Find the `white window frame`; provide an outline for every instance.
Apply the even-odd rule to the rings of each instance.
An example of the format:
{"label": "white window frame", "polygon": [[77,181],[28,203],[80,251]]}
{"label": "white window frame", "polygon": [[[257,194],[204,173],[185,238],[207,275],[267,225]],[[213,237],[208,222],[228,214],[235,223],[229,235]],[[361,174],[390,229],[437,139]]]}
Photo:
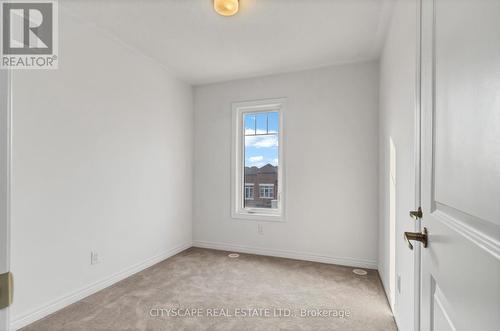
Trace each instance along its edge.
{"label": "white window frame", "polygon": [[[262,221],[285,221],[285,166],[284,157],[285,143],[283,138],[285,129],[283,120],[287,101],[286,97],[277,99],[271,99],[241,102],[236,102],[232,104],[232,146],[231,169],[231,214],[233,218]],[[244,134],[243,136],[244,128],[243,118],[246,113],[268,112],[269,111],[279,112],[279,128],[278,137],[279,141],[278,152],[278,184],[276,188],[277,194],[277,208],[262,208],[244,207]],[[254,199],[256,193],[254,187]]]}

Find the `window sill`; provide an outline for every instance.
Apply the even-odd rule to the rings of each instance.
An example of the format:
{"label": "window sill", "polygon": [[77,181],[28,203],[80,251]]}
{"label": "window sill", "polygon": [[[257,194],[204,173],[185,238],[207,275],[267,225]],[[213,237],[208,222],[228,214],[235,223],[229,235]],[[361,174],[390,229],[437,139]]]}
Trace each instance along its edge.
{"label": "window sill", "polygon": [[254,213],[239,211],[237,212],[233,211],[231,216],[234,219],[250,220],[257,221],[279,222],[285,222],[285,218],[284,215],[280,214],[261,213],[255,212]]}

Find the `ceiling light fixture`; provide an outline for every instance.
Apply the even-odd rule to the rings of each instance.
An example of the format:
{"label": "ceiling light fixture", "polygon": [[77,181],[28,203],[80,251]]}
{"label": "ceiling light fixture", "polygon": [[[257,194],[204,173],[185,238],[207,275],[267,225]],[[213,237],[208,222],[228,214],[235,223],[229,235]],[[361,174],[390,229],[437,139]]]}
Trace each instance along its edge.
{"label": "ceiling light fixture", "polygon": [[214,10],[219,14],[223,16],[230,16],[234,15],[238,12],[239,8],[239,0],[214,0]]}

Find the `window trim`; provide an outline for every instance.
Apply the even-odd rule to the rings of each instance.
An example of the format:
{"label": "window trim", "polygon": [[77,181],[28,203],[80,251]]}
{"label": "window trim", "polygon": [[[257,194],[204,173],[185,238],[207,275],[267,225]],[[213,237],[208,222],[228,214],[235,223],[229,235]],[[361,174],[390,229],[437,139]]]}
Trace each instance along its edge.
{"label": "window trim", "polygon": [[[285,131],[284,120],[284,113],[286,109],[287,98],[272,99],[240,102],[232,102],[232,145],[231,168],[231,214],[234,219],[241,219],[263,221],[285,221],[286,194],[285,189],[285,166],[284,156],[285,144],[283,132]],[[243,134],[244,130],[243,115],[247,113],[264,112],[267,111],[274,111],[278,112],[279,118],[279,130],[278,137],[279,141],[278,152],[278,184],[276,189],[277,193],[278,209],[258,208],[244,208],[244,171],[243,166],[244,148],[244,140]],[[256,193],[254,187],[254,198]]]}

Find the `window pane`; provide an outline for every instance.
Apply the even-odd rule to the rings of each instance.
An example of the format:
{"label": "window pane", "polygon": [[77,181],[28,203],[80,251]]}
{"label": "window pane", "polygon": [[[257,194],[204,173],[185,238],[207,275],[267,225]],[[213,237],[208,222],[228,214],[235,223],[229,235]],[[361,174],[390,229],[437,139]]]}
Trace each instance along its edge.
{"label": "window pane", "polygon": [[280,132],[279,131],[279,116],[278,112],[269,112],[268,115],[268,129],[270,133]]}
{"label": "window pane", "polygon": [[278,112],[265,112],[254,114],[244,114],[245,129],[250,128],[251,123],[255,123],[257,130],[245,130],[244,142],[245,146],[244,151],[244,188],[242,188],[244,195],[243,203],[245,208],[265,208],[274,209],[278,208],[277,192],[278,190],[278,180],[279,138],[278,134],[279,130],[279,116]]}
{"label": "window pane", "polygon": [[267,113],[258,113],[257,115],[256,113],[257,132],[257,134],[266,134],[267,132]]}
{"label": "window pane", "polygon": [[245,115],[244,119],[245,133],[246,134],[255,134],[256,124],[256,116],[253,114],[247,114],[249,115]]}

